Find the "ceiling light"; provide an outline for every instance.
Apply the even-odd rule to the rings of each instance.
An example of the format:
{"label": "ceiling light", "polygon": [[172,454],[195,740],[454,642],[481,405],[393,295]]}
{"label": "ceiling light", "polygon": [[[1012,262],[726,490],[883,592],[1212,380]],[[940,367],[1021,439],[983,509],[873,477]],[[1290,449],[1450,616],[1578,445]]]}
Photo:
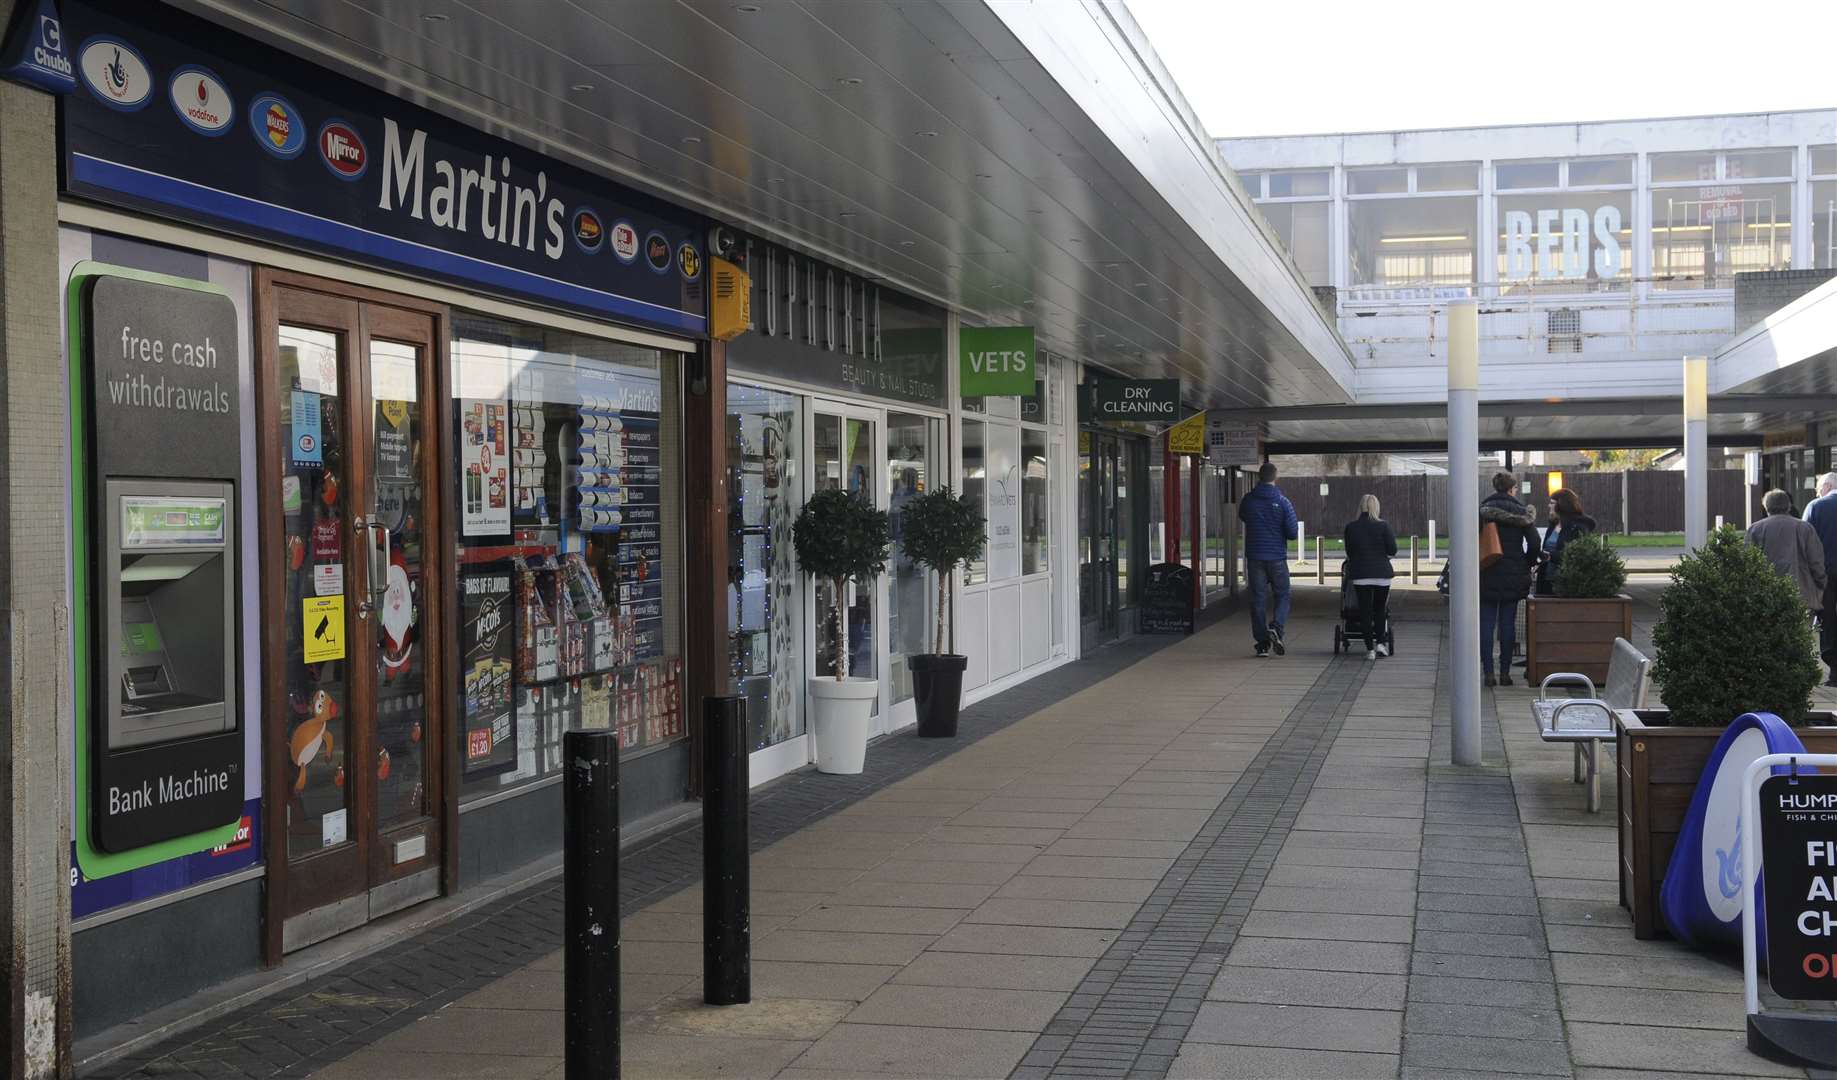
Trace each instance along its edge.
{"label": "ceiling light", "polygon": [[845,219],[852,218],[857,216],[855,211],[845,211],[847,210],[838,212],[838,218]]}
{"label": "ceiling light", "polygon": [[751,3],[742,3],[735,5],[734,10],[739,13],[744,14],[751,14],[758,13],[760,9],[759,5]]}
{"label": "ceiling light", "polygon": [[448,15],[441,13],[426,13],[421,16],[425,21],[432,22],[444,22],[448,20]]}
{"label": "ceiling light", "polygon": [[974,174],[975,179],[982,180],[993,179],[993,174],[978,172]]}
{"label": "ceiling light", "polygon": [[1068,238],[1068,242],[1075,244],[1079,244],[1082,243],[1082,239],[1077,237]]}
{"label": "ceiling light", "polygon": [[1380,243],[1387,244],[1405,244],[1451,242],[1462,242],[1469,239],[1465,234],[1389,237],[1380,237]]}
{"label": "ceiling light", "polygon": [[575,83],[570,86],[570,90],[577,93],[586,93],[594,90],[594,85],[587,83]]}
{"label": "ceiling light", "polygon": [[937,137],[939,133],[934,130],[921,130],[916,132],[914,136],[921,138],[933,138]]}
{"label": "ceiling light", "polygon": [[682,137],[681,143],[690,145],[699,144],[703,141],[699,136],[690,135]]}
{"label": "ceiling light", "polygon": [[899,241],[898,244],[901,247],[910,247],[914,246],[914,241],[908,239]]}
{"label": "ceiling light", "polygon": [[767,179],[767,184],[781,184],[786,183],[784,179],[780,177],[772,177]]}
{"label": "ceiling light", "polygon": [[834,81],[836,86],[841,87],[857,87],[863,84],[863,80],[859,77],[837,77]]}
{"label": "ceiling light", "polygon": [[1144,281],[1138,282],[1133,286],[1138,289],[1149,288],[1149,283]]}

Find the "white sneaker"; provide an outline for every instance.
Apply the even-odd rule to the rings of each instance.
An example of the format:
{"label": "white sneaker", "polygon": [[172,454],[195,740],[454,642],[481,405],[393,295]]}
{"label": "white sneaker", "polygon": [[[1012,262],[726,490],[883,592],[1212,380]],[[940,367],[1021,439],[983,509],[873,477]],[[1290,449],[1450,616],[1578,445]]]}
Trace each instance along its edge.
{"label": "white sneaker", "polygon": [[1375,660],[1379,655],[1377,651],[1373,650],[1368,650],[1366,654],[1366,660]]}
{"label": "white sneaker", "polygon": [[1388,645],[1382,644],[1376,645],[1375,653],[1377,657],[1388,657],[1390,653]]}

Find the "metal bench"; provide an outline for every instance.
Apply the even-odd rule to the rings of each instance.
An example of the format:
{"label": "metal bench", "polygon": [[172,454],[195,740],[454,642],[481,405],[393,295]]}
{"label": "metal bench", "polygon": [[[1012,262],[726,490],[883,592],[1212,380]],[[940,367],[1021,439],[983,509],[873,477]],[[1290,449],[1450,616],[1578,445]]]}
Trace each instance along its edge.
{"label": "metal bench", "polygon": [[[1530,703],[1544,742],[1573,742],[1575,755],[1574,782],[1587,784],[1586,806],[1589,813],[1600,811],[1599,755],[1601,739],[1614,740],[1613,709],[1639,709],[1646,705],[1647,677],[1650,660],[1623,638],[1615,638],[1604,693],[1599,695],[1592,680],[1578,673],[1553,673],[1542,681],[1539,697]],[[1555,684],[1582,684],[1588,693],[1583,697],[1552,697],[1548,691]]]}

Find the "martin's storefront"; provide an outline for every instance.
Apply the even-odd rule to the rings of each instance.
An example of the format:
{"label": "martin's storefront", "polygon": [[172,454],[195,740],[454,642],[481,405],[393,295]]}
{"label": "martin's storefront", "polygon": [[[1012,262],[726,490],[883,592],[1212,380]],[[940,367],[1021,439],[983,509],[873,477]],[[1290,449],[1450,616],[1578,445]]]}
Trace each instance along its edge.
{"label": "martin's storefront", "polygon": [[617,727],[625,756],[620,793],[628,834],[681,808],[689,785],[684,657],[683,370],[706,342],[705,222],[697,216],[454,122],[158,4],[64,4],[62,38],[76,84],[60,99],[59,251],[70,381],[73,653],[77,659],[71,868],[75,1004],[79,1038],[390,913],[532,861],[561,845],[560,737],[569,726]]}

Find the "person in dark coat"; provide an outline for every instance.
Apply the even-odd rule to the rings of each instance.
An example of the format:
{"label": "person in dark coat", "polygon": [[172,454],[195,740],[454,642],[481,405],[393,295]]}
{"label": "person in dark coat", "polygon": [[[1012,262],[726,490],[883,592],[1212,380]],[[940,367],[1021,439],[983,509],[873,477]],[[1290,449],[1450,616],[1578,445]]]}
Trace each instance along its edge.
{"label": "person in dark coat", "polygon": [[1360,517],[1345,526],[1342,577],[1350,581],[1356,593],[1366,646],[1366,659],[1371,660],[1389,655],[1389,647],[1381,633],[1387,619],[1388,594],[1394,573],[1390,558],[1398,552],[1397,540],[1390,524],[1381,519],[1379,499],[1367,493],[1360,500]]}
{"label": "person in dark coat", "polygon": [[1268,658],[1272,647],[1277,656],[1285,654],[1284,629],[1291,607],[1291,591],[1288,542],[1298,538],[1298,519],[1292,503],[1274,484],[1279,471],[1272,462],[1264,462],[1258,470],[1258,483],[1240,499],[1238,515],[1243,524],[1246,577],[1256,657]]}
{"label": "person in dark coat", "polygon": [[1595,533],[1598,527],[1596,520],[1585,513],[1578,496],[1570,489],[1560,489],[1551,496],[1550,521],[1543,538],[1541,559],[1537,567],[1536,596],[1554,596],[1556,580],[1564,548],[1571,540]]}
{"label": "person in dark coat", "polygon": [[[1533,570],[1540,552],[1533,512],[1513,495],[1518,482],[1511,473],[1500,471],[1493,476],[1494,493],[1481,502],[1478,526],[1483,529],[1489,523],[1497,528],[1503,557],[1480,571],[1480,629],[1483,684],[1512,686],[1509,672],[1516,643],[1516,605],[1529,594]],[[1498,645],[1498,670],[1494,676],[1492,644],[1496,634]]]}

